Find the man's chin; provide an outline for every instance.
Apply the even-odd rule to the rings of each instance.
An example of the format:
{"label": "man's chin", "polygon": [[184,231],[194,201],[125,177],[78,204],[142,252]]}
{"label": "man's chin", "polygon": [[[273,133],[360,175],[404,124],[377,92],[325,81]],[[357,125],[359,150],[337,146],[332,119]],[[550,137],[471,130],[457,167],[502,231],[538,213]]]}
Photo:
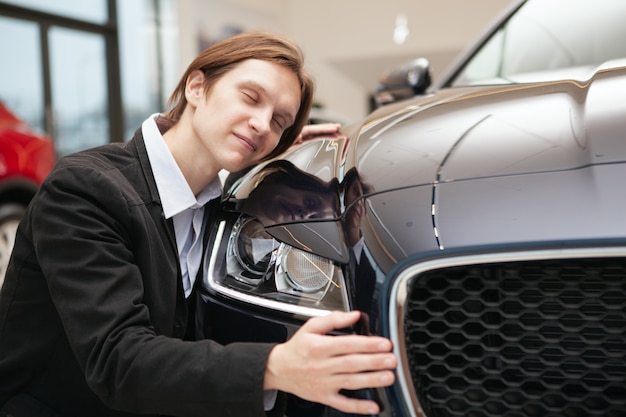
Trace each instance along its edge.
{"label": "man's chin", "polygon": [[233,158],[225,163],[224,169],[230,172],[238,172],[246,169],[256,164],[259,161],[250,161],[249,159],[241,157],[242,158]]}

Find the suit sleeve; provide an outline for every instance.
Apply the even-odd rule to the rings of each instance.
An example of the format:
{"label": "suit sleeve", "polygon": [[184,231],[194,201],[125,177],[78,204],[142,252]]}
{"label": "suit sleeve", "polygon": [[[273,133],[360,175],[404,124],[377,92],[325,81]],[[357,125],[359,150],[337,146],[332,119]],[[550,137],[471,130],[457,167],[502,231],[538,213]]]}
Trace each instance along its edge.
{"label": "suit sleeve", "polygon": [[[42,187],[34,205],[31,220],[32,236],[38,262],[44,273],[53,302],[61,318],[69,343],[90,387],[108,407],[129,412],[185,416],[234,415],[263,416],[263,379],[267,358],[273,344],[235,344],[223,346],[208,340],[193,342],[173,338],[156,328],[155,318],[172,315],[176,299],[177,277],[166,270],[146,276],[146,270],[141,268],[137,258],[145,256],[144,242],[152,238],[150,221],[143,203],[133,191],[133,186],[124,176],[83,164],[58,168],[52,173]],[[160,300],[148,295],[155,286],[163,286]],[[159,262],[159,249],[150,252],[156,258],[147,262]]]}

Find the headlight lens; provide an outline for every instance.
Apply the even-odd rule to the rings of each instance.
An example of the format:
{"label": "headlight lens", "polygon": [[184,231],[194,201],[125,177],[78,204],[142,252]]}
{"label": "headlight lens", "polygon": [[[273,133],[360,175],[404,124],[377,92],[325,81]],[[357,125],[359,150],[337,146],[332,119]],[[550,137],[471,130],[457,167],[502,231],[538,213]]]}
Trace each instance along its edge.
{"label": "headlight lens", "polygon": [[279,271],[282,271],[291,289],[308,293],[313,293],[320,290],[329,285],[332,285],[334,266],[330,261],[319,256],[301,251],[295,248],[282,246],[279,252]]}
{"label": "headlight lens", "polygon": [[259,222],[247,218],[237,222],[230,237],[229,244],[229,264],[235,273],[234,277],[242,280],[245,282],[256,282],[266,274],[271,262],[271,256],[277,245],[276,241],[267,233]]}
{"label": "headlight lens", "polygon": [[208,284],[211,289],[233,298],[282,311],[309,316],[323,315],[332,310],[349,310],[348,299],[341,266],[328,259],[279,242],[266,232],[262,224],[253,218],[241,215],[234,223],[227,238],[228,229],[227,222],[222,222],[217,234],[215,247],[211,255],[208,270]]}

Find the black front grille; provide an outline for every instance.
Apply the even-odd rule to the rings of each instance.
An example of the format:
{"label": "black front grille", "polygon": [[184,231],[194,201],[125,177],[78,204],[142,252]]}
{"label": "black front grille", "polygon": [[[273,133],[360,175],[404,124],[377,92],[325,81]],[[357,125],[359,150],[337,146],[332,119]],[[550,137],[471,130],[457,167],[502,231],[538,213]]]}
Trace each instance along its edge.
{"label": "black front grille", "polygon": [[496,263],[444,268],[423,272],[410,279],[403,317],[406,349],[415,396],[425,415],[429,417],[463,416],[468,417],[493,416],[626,417],[626,259],[582,259]]}

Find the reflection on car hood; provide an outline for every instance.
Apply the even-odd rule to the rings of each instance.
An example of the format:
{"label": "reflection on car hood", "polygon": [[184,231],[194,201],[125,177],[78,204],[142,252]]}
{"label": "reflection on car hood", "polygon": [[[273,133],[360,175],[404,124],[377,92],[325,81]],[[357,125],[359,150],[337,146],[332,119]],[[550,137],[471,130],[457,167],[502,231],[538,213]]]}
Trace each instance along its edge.
{"label": "reflection on car hood", "polygon": [[[474,87],[442,90],[434,94],[379,109],[358,126],[344,129],[346,136],[340,139],[311,141],[293,149],[283,157],[297,169],[326,186],[323,196],[334,207],[300,219],[292,218],[280,227],[282,240],[295,235],[290,244],[315,252],[317,244],[306,236],[322,237],[346,254],[344,236],[349,236],[349,226],[355,213],[360,219],[360,234],[377,265],[385,272],[411,254],[470,245],[513,244],[518,242],[617,237],[626,235],[622,208],[626,206],[626,193],[614,191],[622,188],[626,155],[626,101],[622,99],[626,87],[626,68],[600,71],[588,82],[561,81],[538,84]],[[285,173],[293,187],[256,196],[251,193],[267,174],[263,165],[256,168],[234,191],[234,198],[242,202],[250,196],[263,210],[273,212],[269,201],[277,192],[294,202],[301,174]],[[346,173],[358,173],[360,194],[354,200]],[[284,219],[264,222],[268,229],[284,223]],[[308,224],[304,234],[295,225]]]}

